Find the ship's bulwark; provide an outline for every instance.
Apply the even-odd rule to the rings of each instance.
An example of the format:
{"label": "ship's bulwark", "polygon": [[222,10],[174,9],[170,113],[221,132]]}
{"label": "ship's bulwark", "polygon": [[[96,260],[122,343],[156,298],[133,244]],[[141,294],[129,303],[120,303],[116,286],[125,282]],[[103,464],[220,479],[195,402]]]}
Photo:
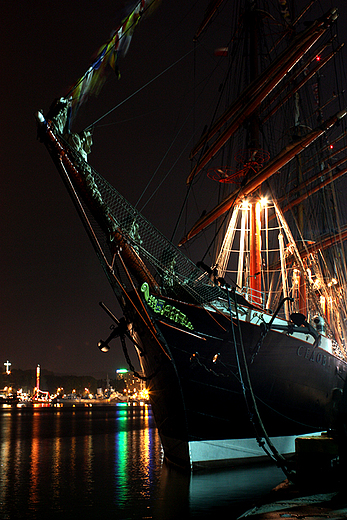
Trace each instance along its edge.
{"label": "ship's bulwark", "polygon": [[[242,352],[238,327],[235,319],[233,334],[230,320],[217,313],[212,313],[201,307],[174,301],[181,311],[189,316],[195,331],[184,330],[167,320],[153,316],[163,344],[171,357],[171,361],[161,352],[156,341],[138,324],[143,333],[142,342],[145,352],[140,359],[147,377],[153,375],[148,384],[152,406],[167,458],[181,465],[194,465],[188,448],[191,441],[245,440],[263,436],[251,402],[249,385],[244,376]],[[272,438],[293,436],[322,431],[334,426],[335,417],[334,412],[333,389],[343,389],[346,364],[318,346],[275,331],[270,331],[264,340],[258,353],[251,362],[252,355],[259,340],[260,328],[244,321],[240,324],[251,386],[266,433]],[[138,321],[134,315],[134,329]],[[172,304],[172,300],[166,299],[166,304]],[[237,350],[234,343],[235,332]]]}

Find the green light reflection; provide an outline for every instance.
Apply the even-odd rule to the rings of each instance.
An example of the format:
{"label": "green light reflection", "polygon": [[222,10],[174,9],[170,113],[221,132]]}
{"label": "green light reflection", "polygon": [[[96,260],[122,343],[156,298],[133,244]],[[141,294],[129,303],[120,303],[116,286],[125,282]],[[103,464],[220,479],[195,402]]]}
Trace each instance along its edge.
{"label": "green light reflection", "polygon": [[115,476],[116,484],[115,488],[116,498],[118,505],[122,505],[126,502],[128,495],[127,465],[128,450],[127,441],[128,432],[126,426],[128,418],[128,412],[127,407],[117,410],[117,421],[119,424],[119,430],[116,434],[115,443]]}

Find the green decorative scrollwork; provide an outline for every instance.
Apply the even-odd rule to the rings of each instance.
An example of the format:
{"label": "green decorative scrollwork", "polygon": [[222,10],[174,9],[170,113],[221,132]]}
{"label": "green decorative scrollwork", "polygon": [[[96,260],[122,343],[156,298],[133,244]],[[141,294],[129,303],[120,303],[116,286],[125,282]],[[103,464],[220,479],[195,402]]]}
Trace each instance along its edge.
{"label": "green decorative scrollwork", "polygon": [[156,313],[190,330],[195,329],[185,314],[175,307],[173,305],[167,304],[165,300],[156,297],[150,294],[149,290],[149,286],[147,282],[144,282],[141,287],[141,291],[148,306]]}

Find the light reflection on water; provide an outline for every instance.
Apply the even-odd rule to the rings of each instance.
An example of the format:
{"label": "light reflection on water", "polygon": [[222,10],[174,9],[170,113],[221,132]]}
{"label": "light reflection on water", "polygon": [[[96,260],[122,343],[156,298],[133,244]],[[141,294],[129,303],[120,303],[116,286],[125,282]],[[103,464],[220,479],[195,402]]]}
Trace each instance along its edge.
{"label": "light reflection on water", "polygon": [[158,434],[150,408],[146,406],[115,406],[111,408],[102,407],[90,409],[40,409],[0,410],[0,503],[1,519],[14,519],[71,518],[96,519],[106,516],[116,519],[148,519],[152,518],[168,520],[181,517],[211,518],[227,510],[229,518],[235,518],[240,511],[240,502],[254,498],[266,493],[283,479],[281,472],[275,467],[260,468],[253,470],[238,469],[190,476],[162,463],[162,451]]}

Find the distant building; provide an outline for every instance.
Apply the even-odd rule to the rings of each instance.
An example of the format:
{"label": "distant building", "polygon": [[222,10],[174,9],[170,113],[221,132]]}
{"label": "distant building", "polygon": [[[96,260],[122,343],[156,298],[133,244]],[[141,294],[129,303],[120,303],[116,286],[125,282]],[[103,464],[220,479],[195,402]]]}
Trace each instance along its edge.
{"label": "distant building", "polygon": [[119,381],[124,381],[126,390],[129,395],[142,392],[146,387],[144,380],[137,377],[131,372],[125,369],[117,369],[116,372],[116,379]]}

